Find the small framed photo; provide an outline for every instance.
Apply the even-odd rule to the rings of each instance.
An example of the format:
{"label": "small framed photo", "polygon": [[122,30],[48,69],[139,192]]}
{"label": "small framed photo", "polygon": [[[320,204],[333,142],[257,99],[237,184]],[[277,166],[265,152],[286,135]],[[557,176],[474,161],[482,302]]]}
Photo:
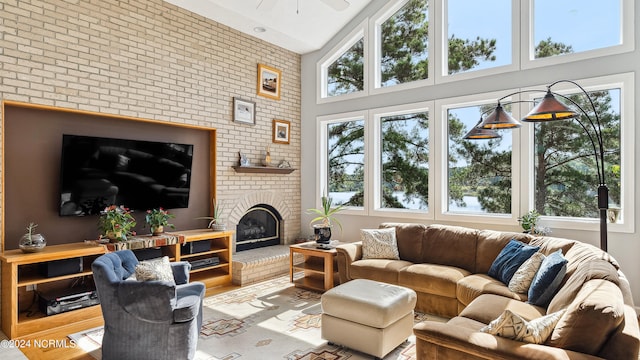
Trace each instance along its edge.
{"label": "small framed photo", "polygon": [[262,64],[258,64],[257,90],[257,94],[261,96],[277,100],[281,99],[280,98],[281,71],[275,68],[267,66]]}
{"label": "small framed photo", "polygon": [[233,100],[233,121],[235,122],[253,125],[255,125],[256,106],[255,102],[249,101],[234,97]]}
{"label": "small framed photo", "polygon": [[290,144],[290,122],[285,120],[281,120],[273,119],[273,143]]}

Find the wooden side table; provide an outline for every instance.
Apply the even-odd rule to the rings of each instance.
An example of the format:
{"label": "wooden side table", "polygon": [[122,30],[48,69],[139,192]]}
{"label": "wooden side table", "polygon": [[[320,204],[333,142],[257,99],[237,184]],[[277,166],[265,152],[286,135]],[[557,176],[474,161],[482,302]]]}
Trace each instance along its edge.
{"label": "wooden side table", "polygon": [[[290,280],[297,287],[322,292],[330,289],[335,286],[336,279],[339,278],[335,274],[337,268],[336,264],[336,251],[334,247],[340,242],[332,241],[332,248],[327,250],[317,248],[317,243],[313,241],[304,243],[292,245],[290,247]],[[304,261],[298,264],[294,264],[294,256],[295,252],[304,255]],[[294,280],[294,273],[298,271],[304,272],[304,276]]]}

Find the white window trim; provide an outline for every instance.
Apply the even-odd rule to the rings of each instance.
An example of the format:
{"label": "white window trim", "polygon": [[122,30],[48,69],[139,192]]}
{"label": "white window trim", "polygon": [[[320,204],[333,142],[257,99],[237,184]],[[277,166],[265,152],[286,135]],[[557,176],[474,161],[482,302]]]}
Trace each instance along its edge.
{"label": "white window trim", "polygon": [[[618,223],[608,225],[608,232],[631,233],[635,232],[635,193],[634,178],[635,150],[635,138],[634,79],[634,73],[625,73],[602,77],[572,80],[579,84],[588,92],[616,88],[620,88],[621,92],[620,106],[621,124],[621,203],[621,217]],[[520,210],[524,213],[534,206],[534,197],[533,170],[534,163],[533,154],[533,127],[525,125],[521,129],[527,129],[523,134],[526,150],[521,158],[523,164],[523,182],[522,187],[525,193],[529,194],[528,198],[523,198],[525,206]],[[580,218],[541,216],[542,225],[560,229],[599,231],[599,219],[593,218]],[[562,94],[573,94],[581,90],[570,84],[560,84],[553,87],[553,91]],[[546,85],[528,87],[528,89],[541,89],[541,92],[528,94],[528,100],[543,97]],[[525,106],[523,114],[529,111],[531,106]],[[593,184],[594,190],[598,184]]]}
{"label": "white window trim", "polygon": [[[435,83],[434,78],[435,67],[433,59],[435,53],[433,49],[432,42],[430,42],[427,55],[429,59],[428,71],[429,77],[426,79],[413,81],[386,87],[381,87],[381,66],[380,62],[381,56],[381,25],[386,21],[405,5],[410,0],[400,0],[398,1],[390,1],[384,6],[371,18],[369,28],[370,33],[369,38],[373,40],[370,54],[371,58],[369,70],[370,74],[369,79],[373,79],[369,84],[369,90],[371,94],[381,94],[398,91],[423,87],[427,85],[432,85]],[[434,6],[431,1],[429,4],[428,17],[429,24],[434,24]],[[435,26],[429,26],[428,35],[428,39],[433,39]]]}
{"label": "white window trim", "polygon": [[328,194],[328,150],[327,146],[328,140],[327,126],[330,124],[351,121],[364,120],[364,173],[365,175],[363,187],[365,192],[363,200],[363,207],[345,207],[342,213],[350,215],[368,215],[369,202],[366,190],[370,188],[369,174],[370,160],[369,151],[368,130],[368,111],[355,111],[351,112],[321,116],[317,116],[317,128],[316,133],[320,135],[316,139],[316,148],[318,151],[316,161],[318,165],[318,176],[316,179],[316,190],[318,193],[316,197],[316,208],[322,208],[321,198],[326,191]]}
{"label": "white window trim", "polygon": [[[364,20],[353,30],[338,44],[333,48],[323,57],[319,60],[316,66],[317,82],[319,87],[317,90],[317,104],[327,103],[363,97],[368,95],[369,73],[368,69],[370,56],[369,52],[368,20]],[[328,96],[327,92],[328,80],[328,67],[332,64],[356,43],[363,38],[363,90],[341,95],[332,96]]]}
{"label": "white window trim", "polygon": [[[521,165],[519,161],[522,147],[519,135],[519,129],[501,131],[513,131],[512,138],[512,187],[511,191],[512,197],[511,214],[475,214],[451,213],[447,211],[448,207],[448,119],[447,114],[449,109],[490,104],[497,104],[496,100],[507,94],[517,91],[516,89],[478,94],[439,100],[435,102],[435,126],[434,133],[438,134],[435,138],[435,147],[442,150],[434,156],[436,161],[435,170],[435,178],[436,182],[434,207],[435,219],[439,221],[448,221],[506,225],[517,225],[518,211],[520,204],[520,187]],[[517,118],[519,115],[517,106],[513,106],[515,111],[512,115]],[[506,98],[501,101],[504,103],[518,99]]]}
{"label": "white window trim", "polygon": [[373,208],[369,210],[372,215],[391,218],[419,219],[433,219],[434,185],[434,177],[430,171],[428,179],[429,192],[428,197],[429,206],[427,211],[418,211],[411,209],[394,209],[381,207],[382,201],[380,191],[382,181],[381,146],[382,139],[381,128],[381,122],[383,117],[397,115],[401,115],[425,112],[429,114],[429,169],[433,168],[433,145],[432,116],[429,110],[433,109],[433,101],[422,102],[386,107],[377,108],[370,111],[370,115],[373,129],[368,132],[372,134],[372,139],[370,147],[373,161],[370,167],[372,171],[368,178],[372,179],[371,186],[365,196],[372,199]]}
{"label": "white window trim", "polygon": [[[436,27],[437,37],[440,41],[438,43],[440,57],[438,57],[437,68],[441,70],[436,72],[435,83],[445,83],[455,81],[464,80],[487,76],[496,75],[511,71],[518,71],[520,64],[520,27],[516,26],[520,20],[520,10],[521,4],[520,0],[511,0],[511,17],[512,21],[511,34],[511,62],[510,64],[478,70],[471,70],[455,74],[448,75],[448,31],[440,26]],[[442,4],[437,7],[438,11],[437,18],[440,24],[448,24],[448,0],[438,0],[437,3]]]}
{"label": "white window trim", "polygon": [[534,10],[534,0],[528,0],[522,5],[521,18],[521,46],[520,53],[522,54],[521,69],[528,69],[548,66],[613,55],[633,51],[635,46],[634,33],[634,4],[635,0],[621,0],[621,30],[622,38],[621,44],[607,47],[556,56],[537,59],[534,58],[535,50],[533,22]]}

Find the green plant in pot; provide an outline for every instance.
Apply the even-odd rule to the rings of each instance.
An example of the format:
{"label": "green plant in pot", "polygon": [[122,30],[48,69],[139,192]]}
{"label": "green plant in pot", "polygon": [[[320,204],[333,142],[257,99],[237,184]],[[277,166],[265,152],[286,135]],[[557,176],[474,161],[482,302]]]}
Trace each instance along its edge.
{"label": "green plant in pot", "polygon": [[112,205],[102,210],[98,223],[99,230],[101,231],[101,236],[107,237],[110,241],[126,241],[128,235],[135,235],[135,233],[132,229],[136,226],[136,220],[132,215],[130,210],[121,205],[121,206]]}
{"label": "green plant in pot", "polygon": [[525,233],[533,235],[547,235],[552,231],[548,227],[538,226],[538,220],[541,215],[535,209],[529,211],[519,218],[518,219]]}
{"label": "green plant in pot", "polygon": [[19,247],[23,252],[27,253],[38,252],[43,250],[46,245],[46,241],[44,237],[40,234],[35,232],[38,225],[32,222],[27,226],[27,232],[22,237],[19,242]]}
{"label": "green plant in pot", "polygon": [[210,220],[207,227],[215,231],[222,231],[226,229],[226,224],[222,221],[221,217],[224,210],[223,205],[219,201],[212,197],[212,216],[203,217],[199,217],[195,219],[203,219]]}
{"label": "green plant in pot", "polygon": [[156,208],[158,209],[147,210],[145,218],[146,225],[150,227],[151,233],[154,235],[158,235],[164,232],[164,227],[167,226],[172,227],[170,228],[175,229],[174,225],[168,222],[170,218],[175,218],[175,215],[171,214],[167,211],[162,208]]}
{"label": "green plant in pot", "polygon": [[329,244],[332,235],[331,230],[334,223],[338,225],[342,231],[342,225],[335,216],[344,209],[345,205],[343,203],[333,208],[333,202],[332,198],[325,195],[323,195],[321,199],[322,204],[322,208],[315,208],[307,209],[308,213],[317,215],[310,223],[314,230],[314,234],[316,242],[322,245],[326,245]]}

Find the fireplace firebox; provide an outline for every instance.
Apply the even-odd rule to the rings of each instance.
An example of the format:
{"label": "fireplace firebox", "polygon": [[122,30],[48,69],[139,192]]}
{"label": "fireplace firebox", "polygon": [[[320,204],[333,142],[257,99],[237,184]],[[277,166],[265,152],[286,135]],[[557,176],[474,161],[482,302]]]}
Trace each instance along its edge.
{"label": "fireplace firebox", "polygon": [[280,244],[281,224],[282,219],[278,211],[270,205],[262,204],[258,204],[247,210],[238,223],[236,230],[236,252]]}

